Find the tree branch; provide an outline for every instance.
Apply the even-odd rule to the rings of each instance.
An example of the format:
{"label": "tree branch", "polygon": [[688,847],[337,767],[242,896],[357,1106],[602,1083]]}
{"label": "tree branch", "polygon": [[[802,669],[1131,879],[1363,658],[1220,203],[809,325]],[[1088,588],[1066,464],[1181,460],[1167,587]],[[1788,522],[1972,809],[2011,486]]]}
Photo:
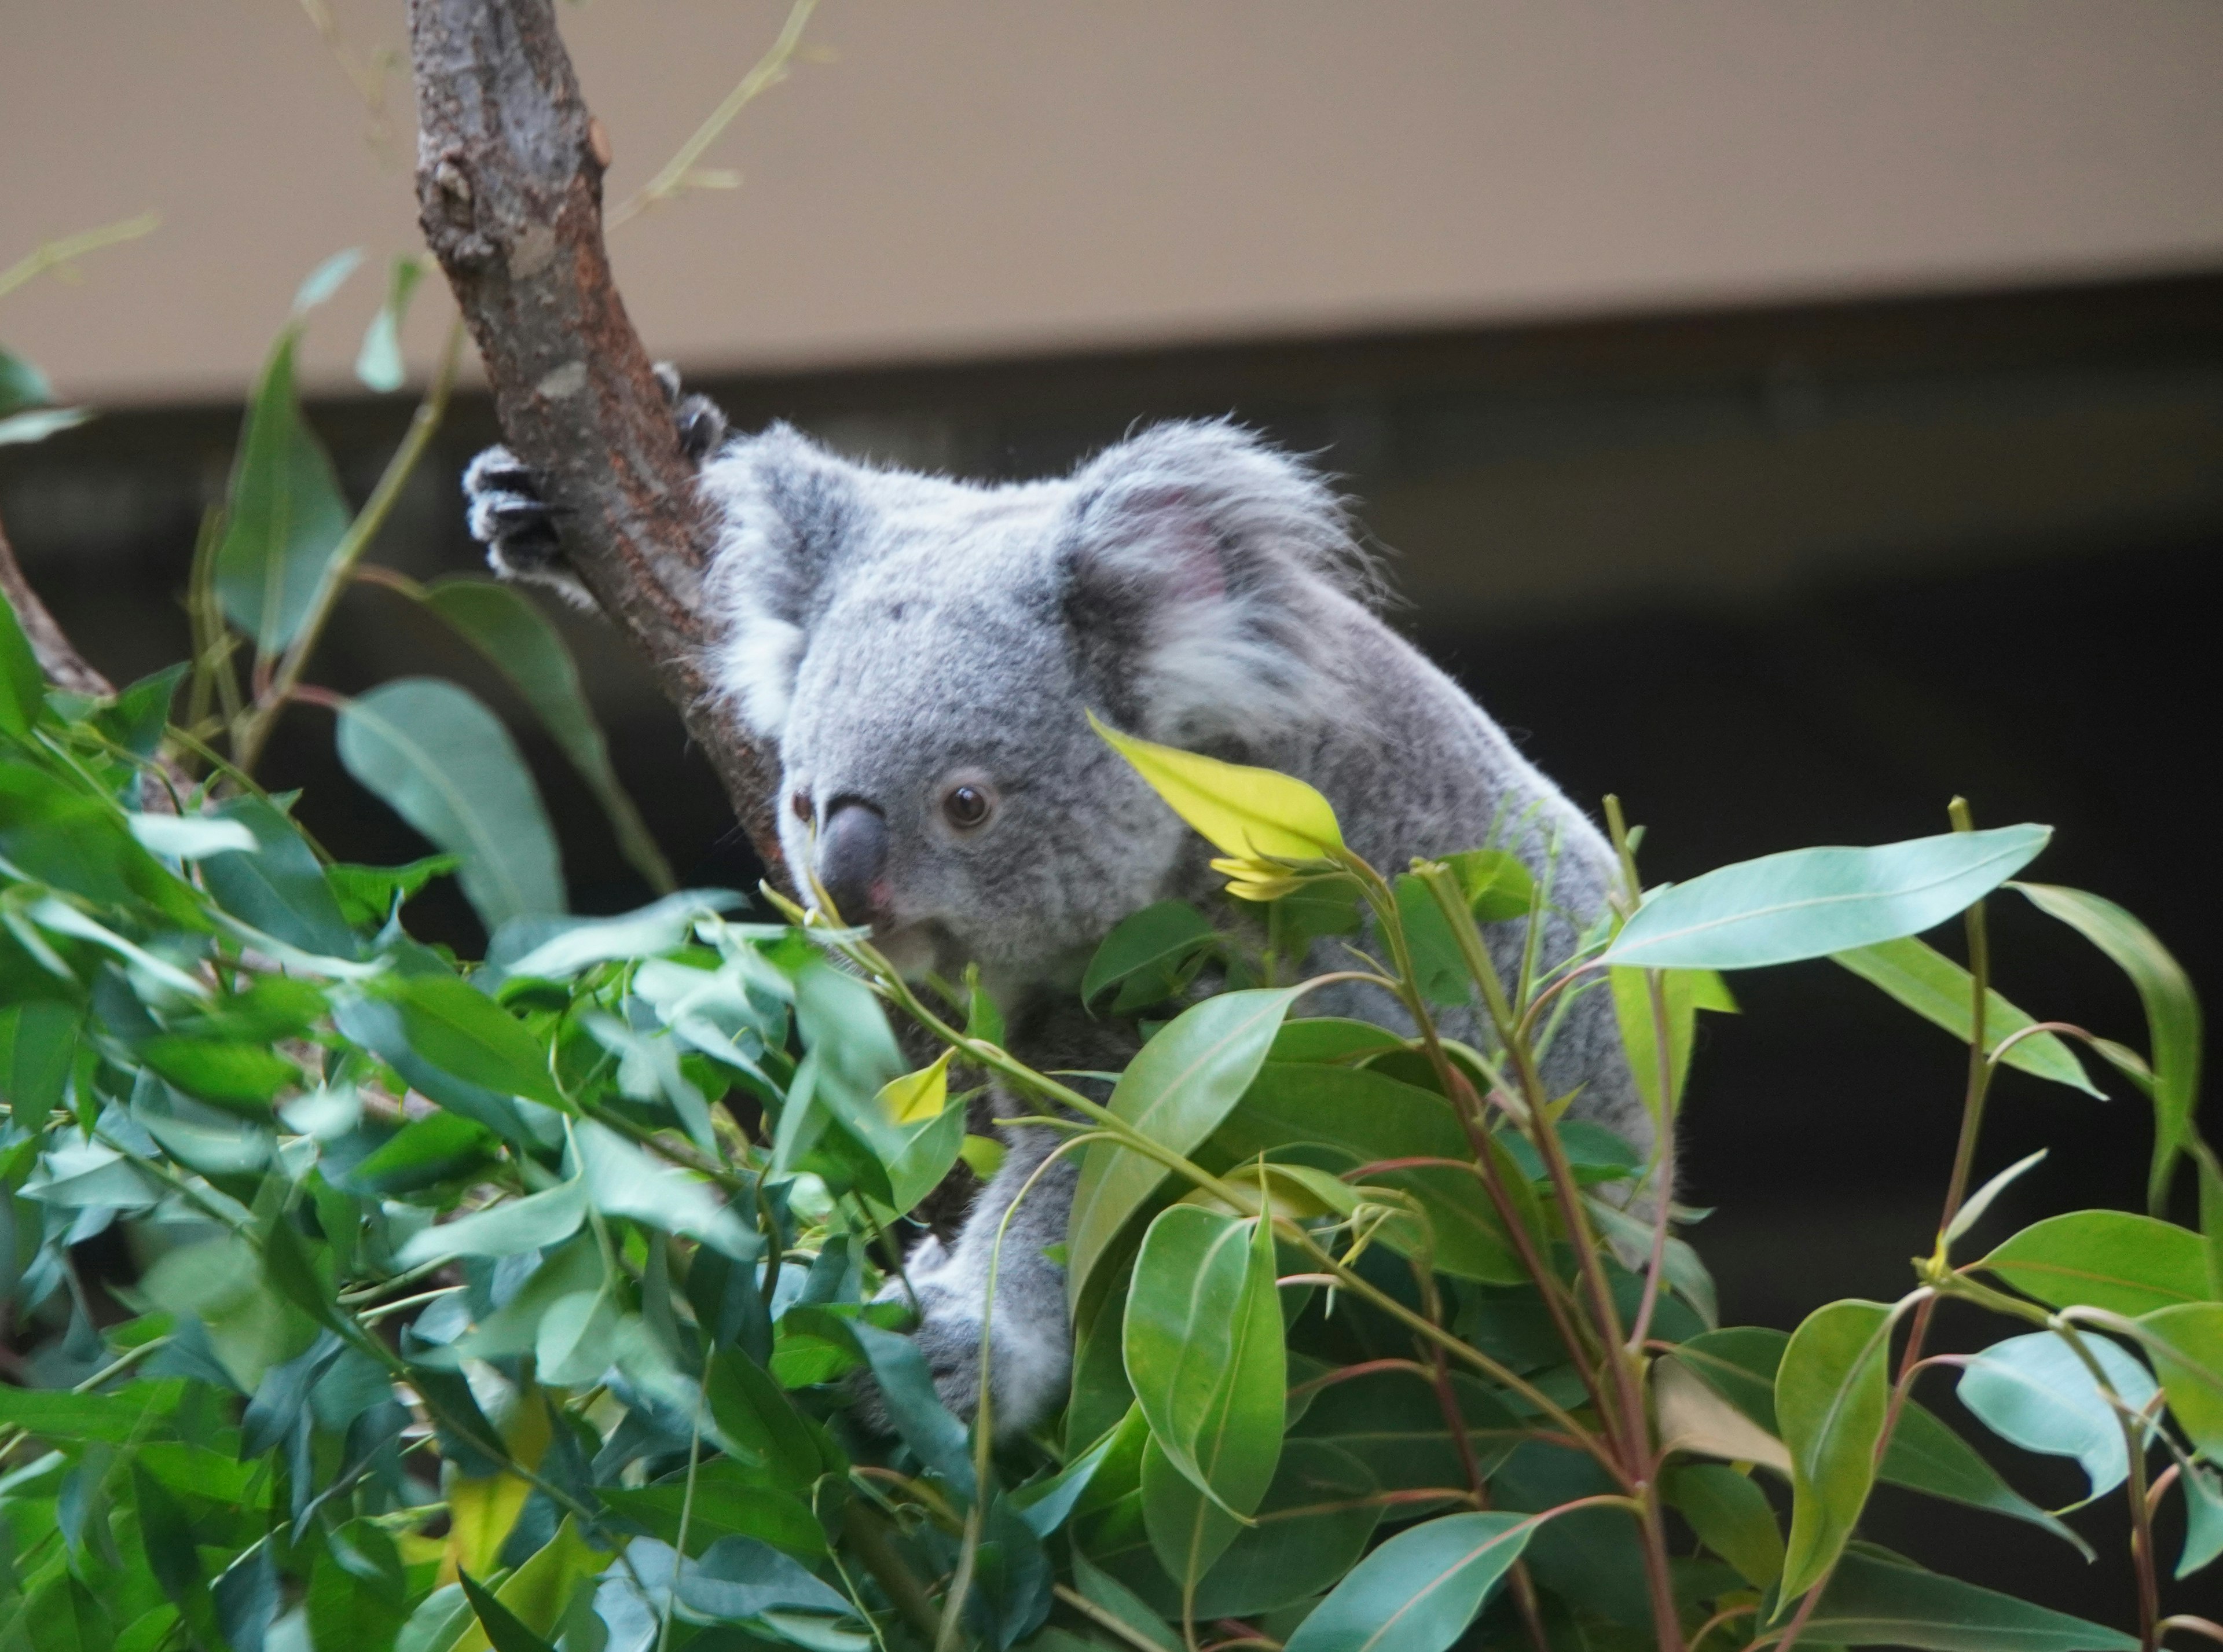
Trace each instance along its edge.
{"label": "tree branch", "polygon": [[610,155],[605,131],[586,109],[548,0],[410,0],[410,27],[419,118],[418,183],[421,224],[479,349],[509,447],[538,474],[563,518],[567,561],[608,615],[642,652],[723,782],[740,822],[775,877],[784,870],[773,826],[774,766],[714,693],[707,661],[719,638],[702,595],[709,535],[666,400],[613,283],[602,236],[601,179]]}
{"label": "tree branch", "polygon": [[115,692],[109,680],[79,654],[28,582],[7,539],[3,526],[0,526],[0,594],[12,608],[38,663],[48,681],[68,691],[104,698]]}

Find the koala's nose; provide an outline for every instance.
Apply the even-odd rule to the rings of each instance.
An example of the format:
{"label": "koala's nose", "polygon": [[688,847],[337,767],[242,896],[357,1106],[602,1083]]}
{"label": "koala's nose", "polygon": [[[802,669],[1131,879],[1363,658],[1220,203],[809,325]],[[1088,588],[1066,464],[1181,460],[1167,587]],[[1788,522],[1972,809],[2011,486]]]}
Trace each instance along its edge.
{"label": "koala's nose", "polygon": [[887,828],[880,810],[857,799],[837,801],[817,836],[815,870],[820,882],[844,922],[867,925],[885,916],[888,894],[884,881],[887,855]]}

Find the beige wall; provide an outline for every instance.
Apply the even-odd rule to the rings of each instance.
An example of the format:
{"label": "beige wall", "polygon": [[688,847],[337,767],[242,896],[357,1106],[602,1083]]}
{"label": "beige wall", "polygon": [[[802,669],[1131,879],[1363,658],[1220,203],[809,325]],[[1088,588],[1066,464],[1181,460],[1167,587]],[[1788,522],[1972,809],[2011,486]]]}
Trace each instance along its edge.
{"label": "beige wall", "polygon": [[[741,192],[696,194],[620,230],[616,254],[629,305],[652,348],[699,368],[873,361],[1983,284],[2223,263],[2223,6],[2200,0],[825,0],[810,35],[825,52],[747,113],[708,160],[746,172]],[[41,239],[153,207],[166,217],[156,236],[87,261],[81,286],[44,281],[0,303],[0,337],[41,359],[70,395],[117,401],[237,393],[305,270],[343,244],[383,255],[413,244],[406,75],[394,75],[382,151],[362,104],[293,0],[5,0],[0,29],[0,264]],[[658,165],[777,31],[785,0],[596,0],[563,13],[589,93],[615,141],[614,198]],[[312,378],[340,383],[376,283],[361,275],[312,337]],[[401,0],[334,0],[354,52],[401,47]],[[420,355],[438,330],[438,294],[410,332]]]}

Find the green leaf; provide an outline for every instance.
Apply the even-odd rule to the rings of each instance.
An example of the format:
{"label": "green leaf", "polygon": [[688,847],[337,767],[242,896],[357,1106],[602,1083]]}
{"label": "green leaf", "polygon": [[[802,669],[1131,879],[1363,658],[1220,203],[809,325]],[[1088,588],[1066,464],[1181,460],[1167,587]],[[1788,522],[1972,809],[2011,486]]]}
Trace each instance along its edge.
{"label": "green leaf", "polygon": [[521,590],[489,581],[457,577],[438,581],[426,591],[425,603],[500,669],[529,705],[604,809],[625,857],[655,890],[668,893],[677,888],[671,870],[615,773],[603,732],[595,718],[568,646],[549,618]]}
{"label": "green leaf", "polygon": [[1989,1207],[2003,1191],[2046,1158],[2049,1151],[2041,1147],[1989,1178],[1964,1201],[1943,1230],[1943,1241],[1948,1249],[1974,1228]]}
{"label": "green leaf", "polygon": [[[2037,1332],[2006,1340],[1969,1358],[1955,1391],[1962,1404],[1999,1436],[2028,1450],[2078,1459],[2091,1482],[2090,1495],[2095,1498],[2121,1484],[2128,1474],[2128,1454],[2118,1416],[2090,1372],[2065,1338],[2051,1332]],[[2105,1337],[2086,1332],[2082,1339],[2119,1395],[2134,1409],[2143,1406],[2156,1393],[2154,1381],[2135,1359]]]}
{"label": "green leaf", "polygon": [[1414,874],[1399,874],[1394,883],[1395,902],[1412,964],[1414,984],[1429,1002],[1452,1007],[1468,1002],[1474,989],[1459,944],[1428,885]]}
{"label": "green leaf", "polygon": [[32,1652],[109,1652],[116,1639],[113,1624],[97,1595],[69,1572],[52,1573],[22,1606],[16,1627]]}
{"label": "green leaf", "polygon": [[90,1442],[119,1444],[167,1431],[158,1422],[177,1409],[184,1397],[185,1385],[175,1379],[159,1381],[135,1381],[110,1393],[79,1394],[68,1391],[0,1385],[0,1425],[20,1429],[35,1438],[56,1443]]}
{"label": "green leaf", "polygon": [[[1917,938],[1910,936],[1833,954],[1833,960],[1965,1044],[1973,1033],[1973,981],[1967,970]],[[2003,1065],[2104,1099],[2072,1049],[2050,1031],[2019,1039],[2007,1052]],[[1987,1054],[1994,1052],[2004,1039],[2032,1025],[2033,1019],[1993,989],[1987,990],[1985,1021]]]}
{"label": "green leaf", "polygon": [[[827,1467],[809,1430],[790,1401],[768,1372],[738,1349],[728,1349],[713,1357],[704,1392],[721,1446],[737,1461],[791,1492],[804,1496]],[[963,1453],[960,1429],[958,1451]]]}
{"label": "green leaf", "polygon": [[855,1341],[869,1363],[891,1424],[923,1465],[942,1478],[967,1503],[974,1495],[975,1480],[965,1426],[941,1404],[923,1357],[915,1341],[860,1320],[853,1325]]}
{"label": "green leaf", "polygon": [[335,253],[318,264],[299,286],[292,305],[297,317],[328,301],[361,263],[363,254],[360,248],[350,248]]}
{"label": "green leaf", "polygon": [[1976,1265],[1997,1273],[2018,1290],[2051,1306],[2089,1305],[2134,1317],[2173,1305],[2207,1300],[2208,1293],[2205,1248],[2199,1235],[2176,1225],[2129,1213],[2098,1209],[2073,1212],[2041,1221],[2009,1238]]}
{"label": "green leaf", "polygon": [[532,779],[508,732],[475,698],[452,684],[425,677],[391,681],[346,705],[339,717],[337,749],[350,774],[442,850],[458,857],[460,884],[490,933],[513,916],[564,911],[566,900],[557,847]]}
{"label": "green leaf", "polygon": [[46,683],[44,675],[15,614],[12,605],[0,598],[0,731],[20,739],[26,737],[45,708]]}
{"label": "green leaf", "polygon": [[[1208,1492],[1212,1487],[1194,1457],[1198,1438],[1225,1385],[1235,1347],[1252,1329],[1241,1316],[1250,1276],[1253,1222],[1187,1203],[1162,1211],[1149,1228],[1133,1268],[1124,1321],[1123,1354],[1128,1379],[1152,1431],[1176,1467]],[[1278,1442],[1280,1400],[1276,1399],[1275,1436]]]}
{"label": "green leaf", "polygon": [[2148,1313],[2138,1319],[2142,1344],[2154,1364],[2172,1413],[2200,1453],[2212,1460],[2223,1457],[2223,1303],[2202,1302]]}
{"label": "green leaf", "polygon": [[252,834],[258,851],[251,855],[222,857],[201,865],[201,880],[218,906],[248,925],[312,954],[352,959],[358,955],[358,943],[316,857],[293,821],[262,798],[249,795],[227,800],[215,810],[219,818],[238,824]]}
{"label": "green leaf", "polygon": [[2131,1636],[1968,1583],[1919,1570],[1902,1562],[1855,1551],[1844,1557],[1806,1626],[1801,1643],[1846,1646],[1887,1646],[1927,1649],[1930,1652],[2135,1652],[2139,1643]]}
{"label": "green leaf", "polygon": [[561,1109],[565,1099],[550,1071],[548,1053],[539,1040],[503,1007],[455,976],[426,974],[393,978],[386,990],[400,1011],[408,1044],[419,1055],[446,1072],[503,1095],[523,1096]]}
{"label": "green leaf", "polygon": [[85,423],[95,416],[90,409],[78,407],[34,409],[0,418],[0,445],[25,444],[41,441],[54,434]]}
{"label": "green leaf", "polygon": [[589,1204],[604,1214],[630,1218],[668,1233],[695,1238],[731,1258],[746,1262],[760,1256],[764,1246],[754,1228],[745,1224],[705,1180],[664,1162],[617,1133],[591,1121],[582,1121],[575,1128]]}
{"label": "green leaf", "polygon": [[[1718,975],[1710,970],[1663,970],[1661,987],[1668,1024],[1668,1116],[1673,1117],[1687,1077],[1697,1012],[1702,1009],[1736,1013],[1737,1005]],[[1623,1050],[1645,1106],[1655,1121],[1660,1117],[1660,1055],[1647,970],[1617,967],[1608,971]]]}
{"label": "green leaf", "polygon": [[457,1115],[443,1112],[411,1121],[345,1173],[344,1185],[375,1195],[405,1193],[462,1176],[491,1158],[495,1135],[482,1124]]}
{"label": "green leaf", "polygon": [[1255,1524],[1242,1530],[1200,1584],[1194,1603],[1198,1618],[1245,1617],[1288,1605],[1319,1592],[1322,1580],[1344,1576],[1362,1555],[1384,1511],[1368,1501],[1378,1489],[1366,1463],[1336,1440],[1291,1439],[1285,1443],[1271,1486],[1258,1507]]}
{"label": "green leaf", "polygon": [[202,1643],[214,1645],[222,1640],[186,1512],[169,1490],[135,1460],[130,1474],[142,1541],[148,1573]]}
{"label": "green leaf", "polygon": [[271,1049],[254,1044],[166,1033],[144,1041],[139,1052],[145,1064],[173,1084],[197,1097],[252,1116],[268,1117],[272,1102],[283,1090],[300,1084],[300,1073],[293,1064]]}
{"label": "green leaf", "polygon": [[[1150,1544],[1170,1574],[1187,1587],[1207,1573],[1243,1528],[1271,1486],[1282,1448],[1288,1383],[1283,1321],[1275,1283],[1275,1247],[1269,1222],[1218,1216],[1192,1206],[1176,1206],[1152,1223],[1130,1289],[1126,1323],[1136,1326],[1138,1300],[1151,1299],[1144,1317],[1160,1335],[1144,1335],[1146,1358],[1139,1368],[1133,1340],[1127,1344],[1130,1381],[1140,1367],[1163,1379],[1159,1411],[1179,1433],[1162,1435],[1149,1404],[1142,1404],[1152,1428],[1142,1468],[1143,1512]],[[1193,1341],[1214,1349],[1217,1369],[1199,1374],[1192,1351],[1169,1358],[1161,1333],[1174,1316],[1186,1317]],[[1193,1261],[1198,1277],[1187,1282],[1170,1270]],[[1151,1238],[1167,1229],[1147,1275],[1143,1259],[1154,1258]],[[1210,1387],[1200,1396],[1195,1378],[1208,1376]],[[1178,1217],[1186,1210],[1205,1221]]]}
{"label": "green leaf", "polygon": [[1402,1531],[1376,1549],[1347,1574],[1288,1639],[1286,1652],[1442,1652],[1459,1636],[1518,1559],[1538,1523],[1534,1517],[1507,1513],[1464,1513],[1440,1517]]}
{"label": "green leaf", "polygon": [[1803,1593],[1825,1575],[1848,1539],[1873,1484],[1889,1388],[1886,1367],[1893,1314],[1886,1304],[1853,1299],[1829,1303],[1806,1317],[1786,1345],[1775,1379],[1775,1415],[1792,1463],[1793,1514],[1779,1598],[1787,1600]]}
{"label": "green leaf", "polygon": [[1114,1014],[1126,1014],[1172,996],[1186,984],[1202,953],[1216,943],[1216,933],[1205,915],[1187,901],[1170,900],[1146,907],[1118,924],[1096,950],[1084,975],[1080,992],[1083,1003],[1092,1005],[1116,985],[1120,990],[1111,1008]]}
{"label": "green leaf", "polygon": [[[629,913],[602,919],[528,918],[505,930],[488,951],[488,964],[498,964],[502,975],[567,980],[603,962],[644,960],[685,945],[698,920],[746,905],[746,897],[730,890],[682,890]],[[529,934],[531,938],[524,951],[514,950]]]}
{"label": "green leaf", "polygon": [[2156,1135],[2149,1180],[2149,1209],[2160,1215],[2178,1154],[2187,1151],[2194,1136],[2192,1116],[2198,1096],[2202,1036],[2199,1004],[2188,976],[2149,929],[2124,908],[2095,895],[2063,887],[2018,883],[2015,887],[2043,911],[2078,931],[2120,967],[2137,988],[2147,1016]]}
{"label": "green leaf", "polygon": [[[1879,1478],[1888,1483],[2022,1520],[2053,1533],[2091,1557],[2088,1547],[2069,1527],[2013,1490],[1967,1442],[1925,1407],[1911,1399],[1903,1406],[1879,1471]],[[1788,1336],[1773,1329],[1739,1327],[1708,1333],[1679,1346],[1676,1356],[1770,1434],[1778,1432],[1773,1386]]]}
{"label": "green leaf", "polygon": [[25,1125],[62,1105],[71,1067],[77,1053],[79,1013],[72,1005],[54,1001],[34,999],[0,1008],[0,1093],[8,1098],[12,1118]]}
{"label": "green leaf", "polygon": [[596,1496],[606,1505],[643,1526],[661,1541],[677,1547],[683,1512],[686,1515],[689,1548],[696,1554],[724,1536],[748,1536],[809,1559],[823,1558],[829,1551],[826,1533],[803,1497],[770,1486],[727,1458],[704,1461],[697,1470],[691,1503],[683,1470],[653,1485],[636,1489],[597,1486]]}
{"label": "green leaf", "polygon": [[2070,1527],[2013,1490],[1971,1444],[1930,1410],[1911,1400],[1902,1408],[1878,1475],[1888,1483],[2016,1518],[2050,1532],[2077,1548],[2089,1562],[2094,1556],[2088,1542]]}
{"label": "green leaf", "polygon": [[853,1610],[847,1600],[793,1560],[763,1543],[744,1536],[728,1536],[712,1544],[697,1562],[681,1562],[677,1591],[681,1604],[714,1622],[741,1622],[784,1609],[848,1617]]}
{"label": "green leaf", "polygon": [[134,813],[127,817],[127,826],[135,839],[152,852],[173,859],[197,861],[242,851],[253,852],[259,846],[253,834],[236,823],[212,816]]}
{"label": "green leaf", "polygon": [[458,1256],[510,1256],[545,1248],[560,1242],[579,1228],[588,1210],[587,1184],[582,1178],[525,1197],[502,1200],[484,1209],[421,1230],[400,1248],[395,1256],[396,1268],[406,1270]]}
{"label": "green leaf", "polygon": [[[1187,1153],[1207,1138],[1236,1105],[1256,1076],[1291,1004],[1302,990],[1301,987],[1223,992],[1185,1011],[1149,1040],[1121,1075],[1108,1104],[1113,1112],[1144,1135],[1175,1153]],[[1087,1149],[1079,1178],[1069,1225],[1072,1264],[1067,1272],[1068,1302],[1076,1302],[1099,1261],[1130,1218],[1163,1183],[1168,1171],[1156,1160],[1105,1141]]]}
{"label": "green leaf", "polygon": [[459,1573],[459,1580],[470,1606],[494,1652],[554,1652],[545,1641],[532,1632],[467,1572]]}
{"label": "green leaf", "polygon": [[460,864],[455,856],[438,853],[394,868],[337,863],[324,869],[325,877],[347,922],[373,928],[385,925],[394,908],[397,897],[405,902],[419,893],[433,876],[452,874]]}
{"label": "green leaf", "polygon": [[1507,850],[1483,849],[1459,852],[1441,857],[1451,868],[1477,923],[1512,921],[1527,917],[1533,902],[1533,879],[1525,864]]}
{"label": "green leaf", "polygon": [[1370,1070],[1277,1059],[1262,1065],[1256,1077],[1212,1140],[1237,1161],[1302,1141],[1341,1147],[1364,1163],[1407,1157],[1465,1158],[1469,1153],[1468,1139],[1444,1097]]}
{"label": "green leaf", "polygon": [[1779,853],[1717,870],[1652,895],[1624,927],[1603,960],[1613,965],[1729,969],[1756,967],[1827,956],[1920,933],[1956,914],[2026,865],[2046,845],[2051,828],[2026,825],[1974,832],[1953,832],[1873,848],[1817,848]]}
{"label": "green leaf", "polygon": [[27,359],[0,347],[0,418],[29,408],[47,405],[54,399],[52,385],[42,371]]}
{"label": "green leaf", "polygon": [[1764,1492],[1748,1476],[1723,1464],[1690,1464],[1670,1470],[1662,1484],[1667,1501],[1682,1514],[1706,1547],[1729,1562],[1748,1584],[1762,1590],[1773,1586],[1781,1574],[1785,1551],[1777,1517]]}
{"label": "green leaf", "polygon": [[350,524],[351,514],[342,495],[331,459],[303,416],[295,386],[295,356],[301,330],[297,323],[283,331],[263,372],[245,422],[226,508],[225,532],[215,555],[215,587],[227,613],[267,657],[282,650],[299,633],[323,576]]}
{"label": "green leaf", "polygon": [[389,266],[386,298],[367,329],[353,369],[358,380],[375,393],[390,393],[402,386],[406,372],[400,349],[400,330],[415,290],[429,266],[422,254],[397,254]]}
{"label": "green leaf", "polygon": [[2223,1482],[2214,1473],[2191,1461],[2183,1464],[2180,1481],[2184,1501],[2186,1532],[2182,1555],[2174,1575],[2180,1580],[2207,1567],[2223,1553]]}

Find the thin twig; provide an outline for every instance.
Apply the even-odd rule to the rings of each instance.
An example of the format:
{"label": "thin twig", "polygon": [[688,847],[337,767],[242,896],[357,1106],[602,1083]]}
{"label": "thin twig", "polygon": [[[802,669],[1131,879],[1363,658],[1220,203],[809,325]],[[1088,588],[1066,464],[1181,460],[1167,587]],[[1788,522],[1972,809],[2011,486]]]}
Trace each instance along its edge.
{"label": "thin twig", "polygon": [[129,219],[39,244],[32,252],[0,273],[0,298],[48,271],[66,271],[75,260],[87,254],[152,234],[161,223],[161,214],[149,210]]}
{"label": "thin twig", "polygon": [[609,215],[608,223],[613,228],[626,223],[649,207],[672,198],[696,180],[693,167],[748,104],[785,78],[817,0],[796,0],[782,31],[771,47],[672,157],[642,188]]}

